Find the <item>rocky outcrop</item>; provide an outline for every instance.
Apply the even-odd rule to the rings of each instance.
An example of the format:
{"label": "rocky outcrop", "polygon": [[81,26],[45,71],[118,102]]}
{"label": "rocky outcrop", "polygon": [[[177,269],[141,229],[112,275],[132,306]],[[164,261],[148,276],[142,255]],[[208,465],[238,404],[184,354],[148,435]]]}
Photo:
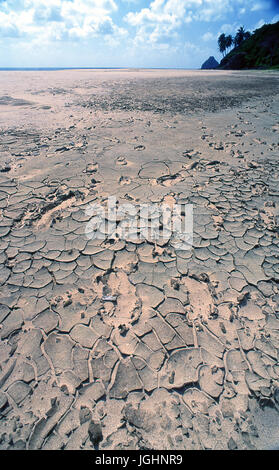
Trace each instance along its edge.
{"label": "rocky outcrop", "polygon": [[242,69],[246,67],[245,53],[244,52],[241,52],[237,53],[221,61],[221,65],[223,69],[236,70]]}
{"label": "rocky outcrop", "polygon": [[217,68],[219,64],[216,59],[212,56],[211,56],[202,64],[201,69],[213,69]]}

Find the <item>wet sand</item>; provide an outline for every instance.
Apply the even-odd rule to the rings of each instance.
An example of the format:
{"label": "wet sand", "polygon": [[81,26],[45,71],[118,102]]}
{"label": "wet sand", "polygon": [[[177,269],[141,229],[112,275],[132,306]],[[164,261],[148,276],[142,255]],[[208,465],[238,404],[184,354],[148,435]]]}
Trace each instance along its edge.
{"label": "wet sand", "polygon": [[[276,447],[279,442],[279,372],[278,359],[279,337],[279,176],[278,172],[279,128],[279,73],[263,71],[242,72],[163,70],[78,70],[39,72],[0,72],[0,449],[235,449],[258,449]],[[88,239],[84,231],[91,216],[86,211],[90,203],[105,205],[109,196],[115,196],[119,205],[168,202],[194,205],[194,234],[192,250],[178,250],[171,237],[161,240]]]}

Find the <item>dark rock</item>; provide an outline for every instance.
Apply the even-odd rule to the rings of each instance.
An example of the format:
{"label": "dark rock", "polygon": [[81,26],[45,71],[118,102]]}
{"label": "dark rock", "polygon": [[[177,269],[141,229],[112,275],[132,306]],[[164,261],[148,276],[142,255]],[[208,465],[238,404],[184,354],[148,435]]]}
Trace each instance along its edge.
{"label": "dark rock", "polygon": [[211,56],[202,64],[201,69],[213,69],[217,68],[219,64],[216,59],[212,56]]}
{"label": "dark rock", "polygon": [[88,432],[90,440],[95,447],[98,447],[99,444],[103,439],[102,429],[100,423],[98,423],[92,420],[89,425]]}
{"label": "dark rock", "polygon": [[246,61],[245,59],[246,55],[244,52],[240,52],[235,54],[230,57],[227,57],[222,60],[220,65],[223,69],[236,70],[242,69],[246,67]]}

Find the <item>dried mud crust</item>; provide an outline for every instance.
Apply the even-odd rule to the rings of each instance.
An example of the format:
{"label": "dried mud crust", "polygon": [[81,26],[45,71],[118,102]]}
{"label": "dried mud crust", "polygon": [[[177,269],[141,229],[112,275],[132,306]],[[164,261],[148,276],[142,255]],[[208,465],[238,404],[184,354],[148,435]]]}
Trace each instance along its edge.
{"label": "dried mud crust", "polygon": [[249,76],[242,80],[237,76],[232,75],[227,80],[222,77],[215,77],[214,81],[208,77],[200,78],[182,78],[141,79],[118,82],[113,83],[109,88],[109,92],[94,95],[82,104],[83,106],[107,111],[123,110],[126,111],[148,111],[160,114],[170,113],[173,114],[186,113],[191,115],[197,112],[216,112],[220,110],[237,106],[250,99],[261,96],[261,99],[279,93],[279,81],[278,77],[269,77],[268,82],[270,86],[266,87],[266,78],[257,76]]}
{"label": "dried mud crust", "polygon": [[[276,446],[278,442],[279,370],[278,362],[279,328],[278,145],[278,98],[266,98],[261,102],[252,102],[232,110],[202,117],[160,116],[147,112],[90,113],[91,109],[85,110],[79,123],[55,129],[11,128],[0,133],[1,165],[7,169],[0,174],[0,449],[252,449]],[[194,238],[192,251],[176,250],[172,238],[161,240],[87,240],[85,227],[90,218],[86,209],[92,201],[105,205],[110,195],[115,195],[119,205],[126,203],[192,203],[194,208]]]}

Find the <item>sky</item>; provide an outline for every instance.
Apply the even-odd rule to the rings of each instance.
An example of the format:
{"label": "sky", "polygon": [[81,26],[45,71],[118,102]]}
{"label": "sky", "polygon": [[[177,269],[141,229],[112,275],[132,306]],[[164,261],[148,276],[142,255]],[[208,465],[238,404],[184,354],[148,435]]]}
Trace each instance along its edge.
{"label": "sky", "polygon": [[217,39],[222,32],[234,35],[240,25],[251,32],[264,24],[279,21],[279,0],[89,0],[0,0],[0,67],[151,67],[174,68],[200,68],[202,63],[212,54],[219,61],[221,56],[218,50]]}

